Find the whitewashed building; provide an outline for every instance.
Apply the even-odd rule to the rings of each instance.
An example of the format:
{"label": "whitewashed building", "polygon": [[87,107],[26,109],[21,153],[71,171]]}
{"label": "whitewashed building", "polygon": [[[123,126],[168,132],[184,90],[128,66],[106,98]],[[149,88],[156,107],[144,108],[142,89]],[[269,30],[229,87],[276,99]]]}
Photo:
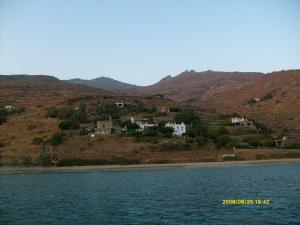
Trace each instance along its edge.
{"label": "whitewashed building", "polygon": [[125,107],[124,106],[124,103],[122,102],[118,102],[114,104],[121,108]]}
{"label": "whitewashed building", "polygon": [[167,127],[169,127],[173,128],[174,132],[173,130],[173,135],[176,136],[184,136],[182,135],[186,134],[186,126],[183,122],[181,123],[182,124],[172,123],[169,122],[164,125]]}
{"label": "whitewashed building", "polygon": [[145,119],[135,120],[134,117],[131,117],[131,121],[132,123],[136,123],[139,127],[139,131],[143,131],[148,129],[152,129],[153,128],[158,127],[158,124],[150,123],[149,124],[147,119]]}
{"label": "whitewashed building", "polygon": [[5,110],[9,112],[13,110],[15,110],[15,106],[7,105],[3,107],[5,108]]}
{"label": "whitewashed building", "polygon": [[231,118],[231,120],[232,124],[236,124],[243,123],[245,122],[245,118],[235,117],[233,118]]}
{"label": "whitewashed building", "polygon": [[238,126],[246,126],[250,128],[255,128],[254,122],[245,118],[241,117],[243,118],[237,117],[233,117],[235,118],[231,118],[231,121],[233,125]]}

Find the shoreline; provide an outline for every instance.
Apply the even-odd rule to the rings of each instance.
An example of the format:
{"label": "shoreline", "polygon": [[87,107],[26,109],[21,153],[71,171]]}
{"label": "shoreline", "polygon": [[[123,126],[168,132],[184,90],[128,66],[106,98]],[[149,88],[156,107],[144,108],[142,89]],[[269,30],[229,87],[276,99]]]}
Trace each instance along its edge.
{"label": "shoreline", "polygon": [[231,166],[249,165],[260,164],[285,163],[300,163],[300,158],[291,158],[289,159],[278,159],[262,160],[240,161],[235,161],[213,162],[202,162],[180,163],[156,164],[147,164],[125,165],[99,165],[83,166],[61,167],[0,167],[0,174],[13,173],[34,173],[69,172],[119,172],[123,171],[146,170],[154,170],[180,168],[210,167]]}

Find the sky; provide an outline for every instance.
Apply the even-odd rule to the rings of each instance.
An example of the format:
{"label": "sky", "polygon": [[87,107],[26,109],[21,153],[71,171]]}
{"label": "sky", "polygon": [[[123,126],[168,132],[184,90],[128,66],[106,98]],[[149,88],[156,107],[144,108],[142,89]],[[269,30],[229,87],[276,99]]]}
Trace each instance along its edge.
{"label": "sky", "polygon": [[187,69],[199,71],[209,70],[226,71],[246,71],[269,72],[290,69],[300,69],[300,0],[140,0],[0,0],[0,74],[43,74],[52,75],[62,79],[69,79],[77,77],[84,79],[89,79],[104,76],[110,77],[124,82],[141,85],[153,84],[168,75],[176,75]]}

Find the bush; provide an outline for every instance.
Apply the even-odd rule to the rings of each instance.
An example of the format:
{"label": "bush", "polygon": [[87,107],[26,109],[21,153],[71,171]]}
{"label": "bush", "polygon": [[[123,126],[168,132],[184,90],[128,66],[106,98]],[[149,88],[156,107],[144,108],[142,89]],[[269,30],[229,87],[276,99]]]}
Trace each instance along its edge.
{"label": "bush", "polygon": [[145,136],[150,137],[157,137],[158,136],[158,132],[154,130],[149,130],[151,131],[147,131],[143,134],[145,134]]}
{"label": "bush", "polygon": [[256,100],[254,98],[250,98],[247,102],[248,105],[252,105],[256,103]]}
{"label": "bush", "polygon": [[125,125],[128,131],[134,131],[140,127],[135,123],[133,123],[129,120],[126,121],[121,124],[122,127],[125,127]]}
{"label": "bush", "polygon": [[33,137],[32,143],[35,145],[39,145],[43,143],[43,139],[40,137],[35,137],[34,139]]}
{"label": "bush", "polygon": [[205,138],[198,138],[197,140],[197,144],[199,148],[203,148],[207,146],[208,140]]}
{"label": "bush", "polygon": [[32,164],[32,158],[29,156],[24,156],[26,157],[21,157],[20,160],[20,164],[27,166],[33,165]]}
{"label": "bush", "polygon": [[75,111],[76,110],[71,107],[63,107],[65,108],[61,108],[58,113],[58,118],[63,120],[67,119],[71,119],[72,116]]}
{"label": "bush", "polygon": [[6,122],[7,122],[7,117],[4,115],[0,115],[0,125]]}
{"label": "bush", "polygon": [[54,146],[56,146],[62,143],[63,143],[63,133],[57,132],[55,133],[54,133],[50,139],[50,144]]}
{"label": "bush", "polygon": [[219,135],[227,135],[229,133],[227,129],[225,127],[221,126],[222,127],[219,127],[217,131]]}
{"label": "bush", "polygon": [[182,112],[182,109],[180,108],[174,107],[169,109],[171,113],[172,112]]}
{"label": "bush", "polygon": [[52,118],[57,118],[59,113],[59,110],[57,108],[51,107],[49,108],[47,108],[46,111],[46,116]]}
{"label": "bush", "polygon": [[61,130],[65,130],[76,129],[79,127],[77,123],[73,120],[65,120],[59,123],[59,127]]}
{"label": "bush", "polygon": [[271,130],[264,125],[260,123],[255,123],[256,127],[259,131],[261,134],[270,134],[271,132]]}
{"label": "bush", "polygon": [[298,142],[291,142],[292,143],[288,143],[286,146],[287,149],[300,149],[300,143]]}
{"label": "bush", "polygon": [[120,165],[124,165],[137,164],[140,162],[136,159],[132,159],[121,156],[116,156],[110,159],[95,159],[91,160],[87,159],[77,159],[79,158],[71,159],[63,159],[58,162],[57,166],[61,167],[68,166],[77,166],[96,165],[111,165],[115,164]]}
{"label": "bush", "polygon": [[42,166],[50,166],[51,164],[51,155],[48,153],[42,153],[39,157],[39,164]]}
{"label": "bush", "polygon": [[217,136],[215,140],[216,147],[218,148],[229,147],[229,142],[230,144],[233,140],[232,138],[226,135],[219,135],[221,136]]}
{"label": "bush", "polygon": [[273,147],[274,145],[272,136],[267,134],[262,135],[252,136],[243,140],[245,142],[250,146],[253,147]]}
{"label": "bush", "polygon": [[180,123],[184,122],[186,124],[190,124],[194,122],[198,119],[198,118],[194,112],[192,111],[189,111],[185,112],[179,113],[175,115],[174,119],[176,123]]}
{"label": "bush", "polygon": [[232,121],[231,123],[231,118],[225,118],[221,120],[219,125],[222,126],[233,126]]}
{"label": "bush", "polygon": [[266,94],[262,97],[259,99],[262,101],[269,100],[267,99],[272,99],[273,97],[271,93],[268,93]]}

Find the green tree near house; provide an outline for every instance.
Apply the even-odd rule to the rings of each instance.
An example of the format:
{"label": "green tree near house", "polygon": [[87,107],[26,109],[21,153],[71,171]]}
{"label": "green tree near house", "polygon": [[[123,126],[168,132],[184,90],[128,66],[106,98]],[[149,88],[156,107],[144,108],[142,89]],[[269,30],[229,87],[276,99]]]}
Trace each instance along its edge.
{"label": "green tree near house", "polygon": [[63,142],[63,135],[64,137],[63,133],[59,132],[55,132],[57,133],[54,133],[51,137],[49,141],[52,146],[56,146],[62,144]]}

